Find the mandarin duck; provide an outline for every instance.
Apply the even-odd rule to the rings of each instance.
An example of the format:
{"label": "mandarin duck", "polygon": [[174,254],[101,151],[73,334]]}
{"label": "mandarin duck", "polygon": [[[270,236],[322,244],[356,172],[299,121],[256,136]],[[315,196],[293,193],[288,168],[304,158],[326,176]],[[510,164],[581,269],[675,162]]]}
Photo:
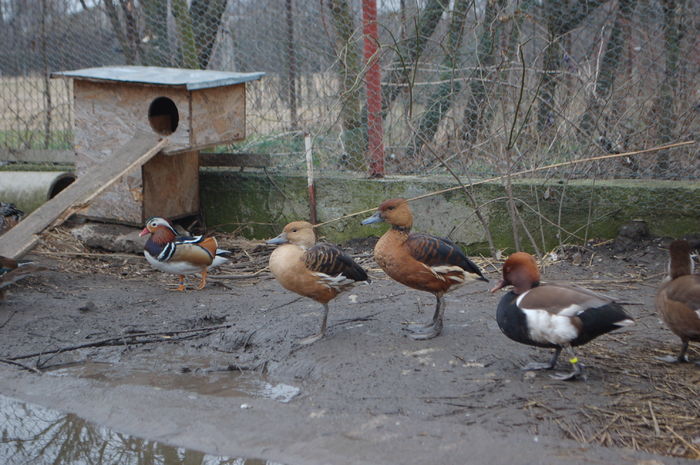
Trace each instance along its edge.
{"label": "mandarin duck", "polygon": [[37,272],[46,270],[46,268],[40,265],[36,265],[30,261],[18,261],[4,256],[0,256],[0,300],[1,302],[4,298],[5,289],[12,284]]}
{"label": "mandarin duck", "polygon": [[325,243],[317,243],[312,224],[305,221],[296,221],[286,225],[281,234],[267,242],[268,244],[279,245],[270,256],[269,263],[271,272],[283,287],[302,296],[310,298],[323,305],[323,313],[320,330],[317,334],[301,339],[300,344],[309,344],[320,339],[325,335],[330,301],[339,294],[361,281],[369,281],[366,271],[336,245]]}
{"label": "mandarin duck", "polygon": [[669,362],[688,362],[686,354],[690,341],[700,342],[700,275],[693,274],[694,266],[691,256],[690,244],[684,240],[676,240],[671,243],[669,248],[670,256],[668,280],[663,283],[659,289],[656,298],[656,307],[661,317],[670,330],[680,338],[682,343],[678,356],[669,356],[660,359]]}
{"label": "mandarin duck", "polygon": [[510,285],[513,289],[502,297],[498,305],[496,318],[499,328],[508,338],[526,345],[556,349],[549,363],[530,363],[521,369],[526,370],[553,369],[562,350],[566,351],[573,369],[571,373],[558,373],[552,376],[556,379],[567,380],[584,376],[583,368],[574,352],[573,347],[582,345],[601,335],[622,327],[633,324],[634,320],[625,312],[622,306],[610,298],[573,284],[541,283],[539,270],[533,256],[524,252],[516,252],[509,256],[503,266],[503,279],[490,291],[493,293],[500,289]]}
{"label": "mandarin duck", "polygon": [[478,280],[488,282],[478,267],[450,240],[426,234],[411,233],[413,218],[406,199],[398,198],[384,201],[372,216],[362,221],[363,225],[387,221],[392,226],[379,240],[374,249],[374,259],[389,277],[411,288],[432,293],[436,299],[436,306],[431,323],[410,325],[408,328],[413,339],[421,340],[433,338],[439,335],[442,331],[445,306],[444,294],[468,283]]}
{"label": "mandarin duck", "polygon": [[21,220],[24,215],[24,212],[20,210],[12,203],[0,202],[0,235],[13,227]]}
{"label": "mandarin duck", "polygon": [[164,218],[154,217],[147,220],[145,228],[141,231],[140,236],[150,235],[144,246],[144,254],[148,262],[155,268],[161,271],[179,275],[179,281],[177,291],[185,291],[185,274],[201,273],[201,280],[196,289],[200,290],[205,288],[208,270],[224,263],[228,260],[229,251],[219,249],[216,239],[211,236],[179,236],[170,222]]}

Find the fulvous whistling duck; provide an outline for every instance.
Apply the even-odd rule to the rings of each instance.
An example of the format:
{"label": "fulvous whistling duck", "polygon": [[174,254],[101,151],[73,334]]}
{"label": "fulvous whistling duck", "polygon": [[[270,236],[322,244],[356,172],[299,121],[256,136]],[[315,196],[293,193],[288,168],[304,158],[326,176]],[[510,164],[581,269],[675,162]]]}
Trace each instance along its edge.
{"label": "fulvous whistling duck", "polygon": [[184,279],[186,274],[201,273],[202,278],[196,289],[200,290],[205,288],[208,270],[225,263],[230,252],[217,248],[218,244],[215,238],[211,236],[179,236],[170,222],[164,218],[154,217],[147,220],[145,228],[141,231],[140,236],[150,235],[144,247],[144,255],[149,263],[155,268],[161,271],[179,275],[179,283],[176,291],[185,291]]}
{"label": "fulvous whistling duck", "polygon": [[669,249],[670,257],[668,281],[664,282],[659,289],[656,298],[656,307],[662,318],[671,331],[680,337],[682,344],[680,352],[677,357],[669,356],[661,359],[668,362],[688,362],[686,354],[690,341],[700,342],[700,275],[693,274],[694,264],[690,254],[691,250],[687,240],[676,240],[671,243]]}
{"label": "fulvous whistling duck", "polygon": [[266,243],[280,245],[272,253],[269,260],[270,270],[283,287],[298,294],[312,299],[322,304],[324,309],[320,331],[316,334],[300,340],[300,344],[309,344],[320,339],[325,335],[330,301],[342,292],[353,286],[356,282],[369,280],[366,271],[335,245],[324,243],[317,243],[312,224],[305,221],[296,221],[286,225],[281,234]]}
{"label": "fulvous whistling duck", "polygon": [[503,278],[491,291],[492,293],[506,286],[513,286],[512,290],[502,297],[497,309],[497,322],[502,332],[512,340],[528,345],[555,349],[555,353],[549,363],[531,363],[522,368],[526,370],[553,369],[562,350],[566,350],[573,368],[573,372],[557,374],[551,377],[563,380],[574,379],[583,375],[583,368],[572,348],[582,345],[603,334],[634,323],[621,306],[610,298],[575,285],[551,283],[540,283],[540,274],[534,258],[529,253],[517,252],[509,256],[503,266]]}
{"label": "fulvous whistling duck", "polygon": [[374,215],[361,222],[365,225],[380,222],[387,222],[392,226],[378,241],[374,250],[374,259],[391,278],[409,287],[432,293],[436,298],[436,307],[431,323],[420,325],[409,325],[412,339],[423,340],[438,336],[442,331],[445,306],[444,295],[455,288],[475,280],[488,281],[477,266],[453,243],[447,239],[441,238],[426,234],[411,233],[413,219],[411,211],[405,198],[389,199],[382,203]]}

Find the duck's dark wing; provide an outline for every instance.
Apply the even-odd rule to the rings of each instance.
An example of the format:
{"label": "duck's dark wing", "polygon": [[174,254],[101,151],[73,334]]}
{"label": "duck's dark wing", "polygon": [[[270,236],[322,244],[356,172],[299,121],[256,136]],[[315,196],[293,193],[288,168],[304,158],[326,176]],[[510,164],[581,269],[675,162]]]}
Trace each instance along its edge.
{"label": "duck's dark wing", "polygon": [[461,250],[456,244],[447,239],[426,234],[416,233],[411,233],[405,244],[412,257],[430,267],[449,266],[457,266],[463,269],[469,273],[477,275],[485,279],[481,271]]}
{"label": "duck's dark wing", "polygon": [[304,255],[304,263],[309,270],[326,274],[330,276],[335,276],[342,275],[347,278],[356,281],[366,281],[368,278],[366,271],[349,256],[336,246],[328,243],[318,243],[306,251]]}

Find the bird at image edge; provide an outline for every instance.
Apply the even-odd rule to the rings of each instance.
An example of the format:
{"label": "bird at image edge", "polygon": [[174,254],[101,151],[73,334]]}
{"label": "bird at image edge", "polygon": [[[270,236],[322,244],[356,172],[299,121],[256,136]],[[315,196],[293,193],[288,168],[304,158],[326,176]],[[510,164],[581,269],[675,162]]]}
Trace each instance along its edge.
{"label": "bird at image edge", "polygon": [[330,301],[342,292],[353,286],[356,282],[369,281],[366,271],[338,247],[328,243],[317,243],[312,224],[305,221],[296,221],[286,225],[281,234],[266,243],[278,246],[271,255],[269,261],[270,270],[283,287],[298,294],[310,298],[323,305],[323,313],[320,330],[317,334],[301,339],[300,344],[309,344],[320,339],[325,335]]}
{"label": "bird at image edge", "polygon": [[583,368],[572,348],[582,345],[603,334],[634,323],[633,319],[627,315],[621,305],[610,298],[572,284],[540,283],[540,274],[534,257],[524,252],[516,252],[509,256],[503,266],[503,278],[491,291],[492,293],[507,286],[512,286],[512,290],[502,297],[497,308],[497,322],[500,329],[508,338],[526,345],[555,349],[555,353],[549,363],[531,363],[525,366],[523,370],[553,369],[562,350],[566,350],[573,368],[572,372],[553,375],[554,379],[569,380],[584,376]]}
{"label": "bird at image edge", "polygon": [[218,244],[215,238],[211,236],[179,236],[170,222],[164,218],[152,217],[146,223],[145,228],[141,231],[140,236],[150,235],[144,247],[144,255],[149,263],[155,268],[161,271],[179,275],[179,282],[176,291],[185,291],[184,279],[187,274],[201,273],[201,280],[196,289],[202,290],[206,285],[208,270],[224,263],[228,260],[229,251],[218,249]]}
{"label": "bird at image edge", "polygon": [[24,212],[20,210],[12,203],[0,202],[0,235],[15,226],[24,216]]}
{"label": "bird at image edge", "polygon": [[[664,283],[660,286],[656,298],[656,308],[663,320],[672,332],[680,338],[682,343],[678,357],[670,356],[660,359],[669,362],[688,362],[686,354],[690,341],[700,342],[700,275],[693,274],[694,268],[689,243],[684,240],[675,240],[669,246],[670,259],[669,268],[669,275]],[[700,365],[700,361],[695,363]]]}
{"label": "bird at image edge", "polygon": [[15,260],[8,257],[0,256],[0,302],[4,299],[5,290],[12,284],[37,272],[48,269],[43,266],[35,264],[31,261],[23,260]]}
{"label": "bird at image edge", "polygon": [[406,200],[401,198],[384,201],[372,216],[362,221],[363,225],[386,222],[392,226],[378,241],[374,250],[374,259],[389,277],[409,287],[432,293],[436,298],[436,307],[431,323],[410,325],[408,328],[413,339],[428,339],[438,336],[442,331],[445,306],[444,295],[448,292],[475,280],[488,281],[477,266],[463,254],[459,247],[447,239],[426,234],[412,233],[413,216]]}

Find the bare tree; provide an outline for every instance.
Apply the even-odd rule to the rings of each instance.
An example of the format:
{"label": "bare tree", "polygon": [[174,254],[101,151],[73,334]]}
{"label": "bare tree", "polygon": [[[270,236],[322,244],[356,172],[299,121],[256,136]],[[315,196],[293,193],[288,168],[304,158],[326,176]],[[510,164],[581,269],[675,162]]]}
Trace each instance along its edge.
{"label": "bare tree", "polygon": [[[441,73],[439,78],[440,82],[435,92],[431,96],[427,105],[427,110],[421,117],[417,129],[407,150],[407,157],[411,158],[419,153],[424,141],[432,141],[437,131],[440,122],[448,111],[455,96],[459,94],[461,90],[460,80],[454,80],[458,65],[458,52],[464,36],[464,26],[469,2],[465,0],[455,0],[448,32],[447,42],[442,67],[445,71]],[[495,4],[495,1],[489,1],[487,5]]]}
{"label": "bare tree", "polygon": [[549,36],[543,61],[543,67],[540,91],[540,102],[537,121],[537,128],[540,133],[553,126],[555,122],[556,115],[554,111],[556,92],[562,57],[560,41],[563,36],[579,26],[598,6],[604,4],[607,0],[572,0],[568,1],[552,0],[544,0],[543,7]]}
{"label": "bare tree", "polygon": [[624,41],[626,37],[624,33],[626,21],[632,16],[638,0],[619,0],[618,7],[614,22],[601,62],[594,90],[589,100],[581,121],[580,127],[584,136],[592,136],[603,109],[612,95],[614,86],[616,73],[621,61],[623,51],[625,46]]}
{"label": "bare tree", "polygon": [[342,135],[345,157],[341,159],[343,165],[358,169],[364,166],[364,154],[367,142],[366,126],[362,108],[362,82],[361,78],[362,68],[357,42],[354,37],[355,28],[351,8],[347,0],[330,0],[329,7],[336,34],[336,43],[337,69],[341,80],[340,97],[340,117],[342,128]]}
{"label": "bare tree", "polygon": [[[499,0],[497,4],[491,1],[487,2],[484,18],[484,26],[477,50],[477,66],[470,76],[469,82],[470,96],[463,114],[462,127],[462,138],[468,144],[473,144],[486,119],[487,94],[492,85],[488,84],[495,72],[494,66],[496,61],[498,40],[504,22],[498,21],[496,17],[498,9],[503,9],[505,5],[505,0]],[[526,0],[513,15],[513,22],[509,47],[506,52],[512,55],[517,48],[517,44],[521,23],[525,13],[535,0]]]}
{"label": "bare tree", "polygon": [[[135,0],[118,0],[118,5],[112,0],[104,0],[105,9],[115,34],[122,48],[127,64],[173,64],[190,69],[205,69],[208,65],[228,0],[192,0],[188,7],[188,0],[171,0],[171,11],[176,23],[177,41],[167,37],[168,0],[141,0],[137,6]],[[169,41],[179,45],[178,58],[174,64],[169,59],[165,58]],[[139,28],[138,13],[144,15],[143,30]]]}
{"label": "bare tree", "polygon": [[[411,82],[411,75],[429,40],[439,23],[442,15],[449,4],[449,0],[428,0],[416,21],[415,30],[408,26],[407,31],[401,31],[408,34],[408,39],[397,46],[396,56],[389,68],[382,91],[382,102],[384,117],[388,113],[389,109],[396,98],[402,91],[402,87]],[[402,15],[405,11],[405,6],[402,2]],[[409,30],[415,33],[409,35]]]}
{"label": "bare tree", "polygon": [[[657,104],[658,138],[661,144],[673,141],[675,127],[674,108],[674,93],[678,86],[678,78],[679,68],[678,64],[680,53],[680,45],[683,35],[683,22],[676,13],[684,6],[685,0],[662,0],[664,35],[665,67],[663,79],[660,86]],[[666,150],[657,155],[656,174],[666,177],[669,166],[669,154]]]}

